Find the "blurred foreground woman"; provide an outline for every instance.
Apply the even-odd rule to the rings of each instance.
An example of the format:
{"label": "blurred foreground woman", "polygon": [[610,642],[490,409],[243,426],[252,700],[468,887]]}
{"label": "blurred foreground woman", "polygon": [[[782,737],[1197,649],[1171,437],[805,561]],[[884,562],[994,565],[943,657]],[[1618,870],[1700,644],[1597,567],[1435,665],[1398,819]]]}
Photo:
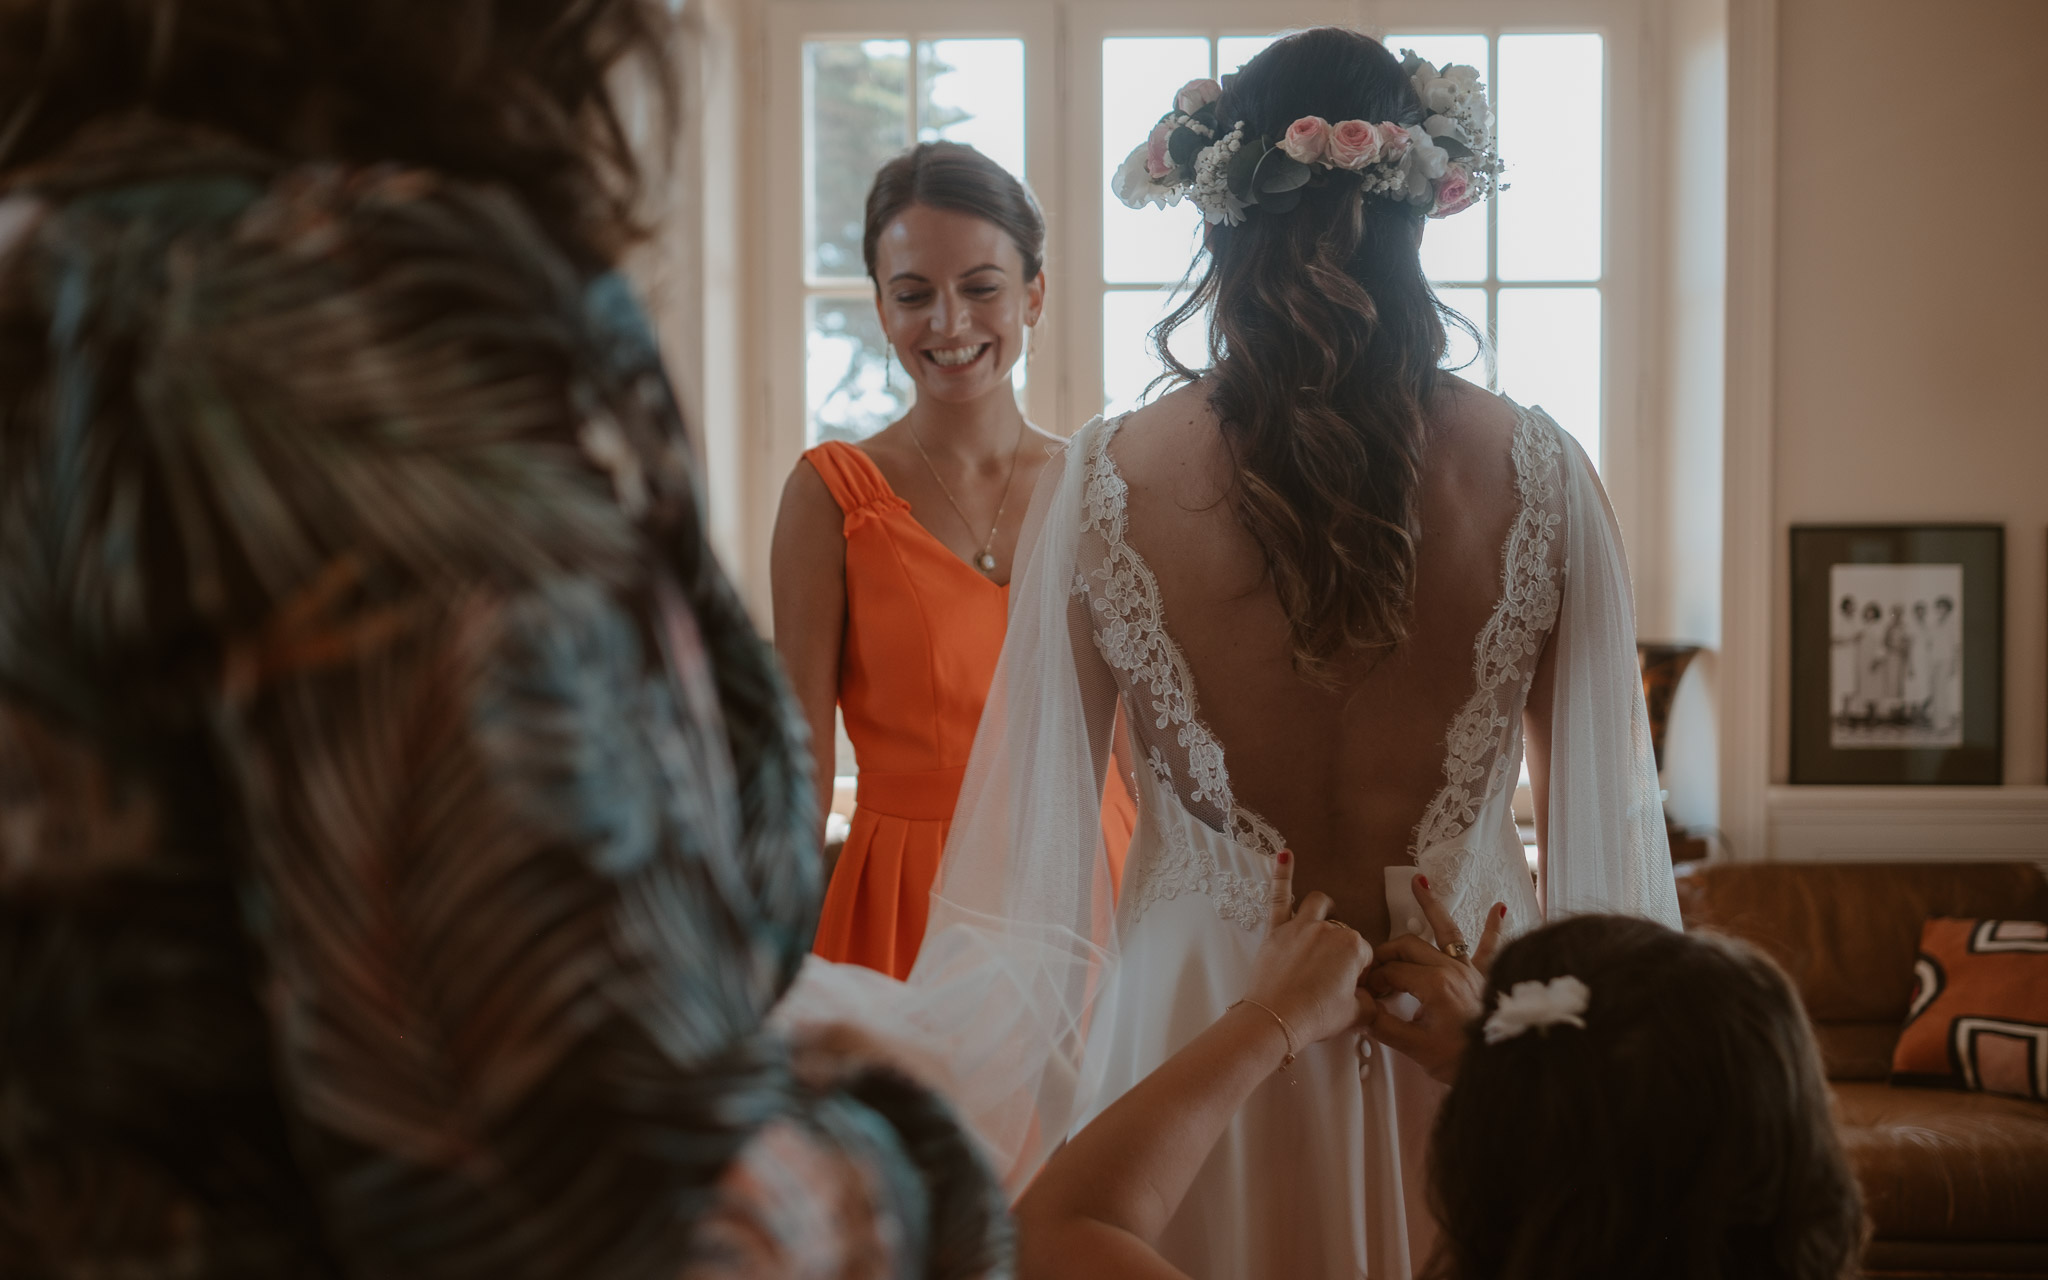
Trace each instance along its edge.
{"label": "blurred foreground woman", "polygon": [[383,0],[0,0],[0,1037],[0,1272],[11,1277],[973,1275],[997,1260],[999,1209],[964,1142],[928,1098],[896,1079],[816,1054],[798,1063],[760,1024],[812,939],[819,891],[802,733],[763,646],[706,548],[685,437],[645,323],[613,263],[635,238],[639,172],[608,84],[623,66],[667,74],[670,10],[658,0],[487,0],[426,6]]}

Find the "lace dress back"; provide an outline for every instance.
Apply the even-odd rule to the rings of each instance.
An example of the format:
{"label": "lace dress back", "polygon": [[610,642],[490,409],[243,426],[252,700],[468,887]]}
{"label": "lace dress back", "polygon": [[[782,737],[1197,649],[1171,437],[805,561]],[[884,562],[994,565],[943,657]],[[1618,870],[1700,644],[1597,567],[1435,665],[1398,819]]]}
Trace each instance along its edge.
{"label": "lace dress back", "polygon": [[[1087,1054],[1103,1073],[1100,1106],[1129,1089],[1243,994],[1264,929],[1264,903],[1282,833],[1235,796],[1223,746],[1203,716],[1190,663],[1168,626],[1159,578],[1132,542],[1130,490],[1111,452],[1121,418],[1081,435],[1083,491],[1068,609],[1074,643],[1091,645],[1127,710],[1141,807],[1117,914],[1118,965],[1111,1017],[1097,1018]],[[1421,1195],[1420,1148],[1441,1089],[1401,1058],[1375,1067],[1369,1041],[1342,1038],[1304,1049],[1287,1082],[1270,1081],[1252,1096],[1210,1155],[1159,1243],[1167,1259],[1197,1278],[1411,1274],[1434,1240]],[[1419,861],[1473,938],[1490,903],[1507,901],[1516,928],[1535,924],[1538,910],[1510,812],[1522,707],[1558,611],[1563,510],[1558,429],[1538,412],[1520,411],[1512,437],[1514,509],[1500,556],[1499,595],[1470,643],[1471,686],[1443,733],[1441,782],[1426,803],[1413,796],[1406,811],[1421,810],[1402,871],[1385,876],[1397,932],[1415,915],[1406,885]],[[1286,1187],[1322,1188],[1306,1200]]]}
{"label": "lace dress back", "polygon": [[[1088,440],[1083,523],[1072,586],[1075,632],[1085,632],[1113,674],[1127,711],[1142,786],[1170,797],[1189,818],[1227,839],[1246,859],[1242,868],[1218,865],[1171,829],[1131,867],[1121,919],[1129,928],[1158,900],[1198,889],[1213,901],[1219,914],[1255,931],[1261,925],[1267,860],[1284,844],[1281,832],[1234,797],[1224,750],[1202,716],[1191,667],[1169,630],[1158,580],[1129,537],[1128,489],[1110,450],[1124,419],[1108,421]],[[1506,900],[1527,923],[1535,911],[1509,809],[1521,754],[1521,716],[1544,644],[1557,617],[1563,546],[1557,535],[1563,520],[1559,428],[1539,411],[1520,409],[1511,442],[1515,508],[1499,558],[1499,597],[1471,644],[1471,691],[1442,736],[1441,783],[1413,830],[1406,861],[1427,871],[1473,930],[1489,904]]]}

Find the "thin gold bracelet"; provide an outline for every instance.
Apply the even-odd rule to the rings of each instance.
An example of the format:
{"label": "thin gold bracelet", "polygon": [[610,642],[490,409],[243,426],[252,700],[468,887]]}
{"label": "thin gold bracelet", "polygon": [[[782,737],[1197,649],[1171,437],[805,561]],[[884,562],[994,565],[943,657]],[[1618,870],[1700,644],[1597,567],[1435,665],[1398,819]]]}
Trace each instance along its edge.
{"label": "thin gold bracelet", "polygon": [[1291,1030],[1281,1016],[1269,1007],[1255,1000],[1244,998],[1227,1007],[1226,1012],[1242,1004],[1249,1004],[1266,1012],[1275,1019],[1283,1032],[1287,1047],[1287,1051],[1281,1066],[1281,1071],[1287,1071],[1296,1060]]}

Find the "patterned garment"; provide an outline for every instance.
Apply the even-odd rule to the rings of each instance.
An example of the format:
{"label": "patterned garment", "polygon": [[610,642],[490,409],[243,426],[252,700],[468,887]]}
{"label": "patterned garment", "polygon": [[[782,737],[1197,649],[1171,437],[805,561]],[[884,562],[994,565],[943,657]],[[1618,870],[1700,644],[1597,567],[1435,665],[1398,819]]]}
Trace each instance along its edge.
{"label": "patterned garment", "polygon": [[[218,139],[132,119],[93,132],[56,163],[6,176],[0,197],[0,1272],[11,1277],[899,1275],[923,1274],[924,1189],[905,1147],[874,1112],[799,1077],[761,1022],[810,944],[820,892],[802,734],[771,660],[706,548],[686,441],[646,325],[619,277],[576,270],[505,193],[402,168],[280,167]],[[753,1223],[756,1270],[732,1266],[735,1221]]]}

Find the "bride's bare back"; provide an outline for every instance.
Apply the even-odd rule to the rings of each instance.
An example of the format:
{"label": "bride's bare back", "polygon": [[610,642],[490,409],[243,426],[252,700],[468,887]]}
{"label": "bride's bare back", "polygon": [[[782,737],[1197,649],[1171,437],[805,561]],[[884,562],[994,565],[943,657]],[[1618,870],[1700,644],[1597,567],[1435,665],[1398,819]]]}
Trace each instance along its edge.
{"label": "bride's bare back", "polygon": [[[1512,445],[1518,417],[1512,405],[1457,379],[1446,378],[1429,408],[1429,434],[1422,467],[1414,603],[1407,640],[1377,664],[1334,691],[1306,682],[1292,668],[1287,625],[1258,547],[1233,513],[1230,456],[1202,386],[1185,387],[1128,416],[1113,439],[1109,454],[1127,486],[1127,539],[1157,578],[1167,628],[1189,666],[1200,716],[1223,748],[1233,800],[1271,823],[1298,859],[1297,893],[1320,889],[1336,900],[1336,915],[1376,941],[1389,935],[1382,868],[1409,862],[1418,824],[1445,783],[1446,735],[1473,692],[1475,640],[1501,602],[1504,545],[1518,512]],[[1547,706],[1548,672],[1541,666],[1528,705]],[[1532,763],[1546,744],[1531,733]]]}

